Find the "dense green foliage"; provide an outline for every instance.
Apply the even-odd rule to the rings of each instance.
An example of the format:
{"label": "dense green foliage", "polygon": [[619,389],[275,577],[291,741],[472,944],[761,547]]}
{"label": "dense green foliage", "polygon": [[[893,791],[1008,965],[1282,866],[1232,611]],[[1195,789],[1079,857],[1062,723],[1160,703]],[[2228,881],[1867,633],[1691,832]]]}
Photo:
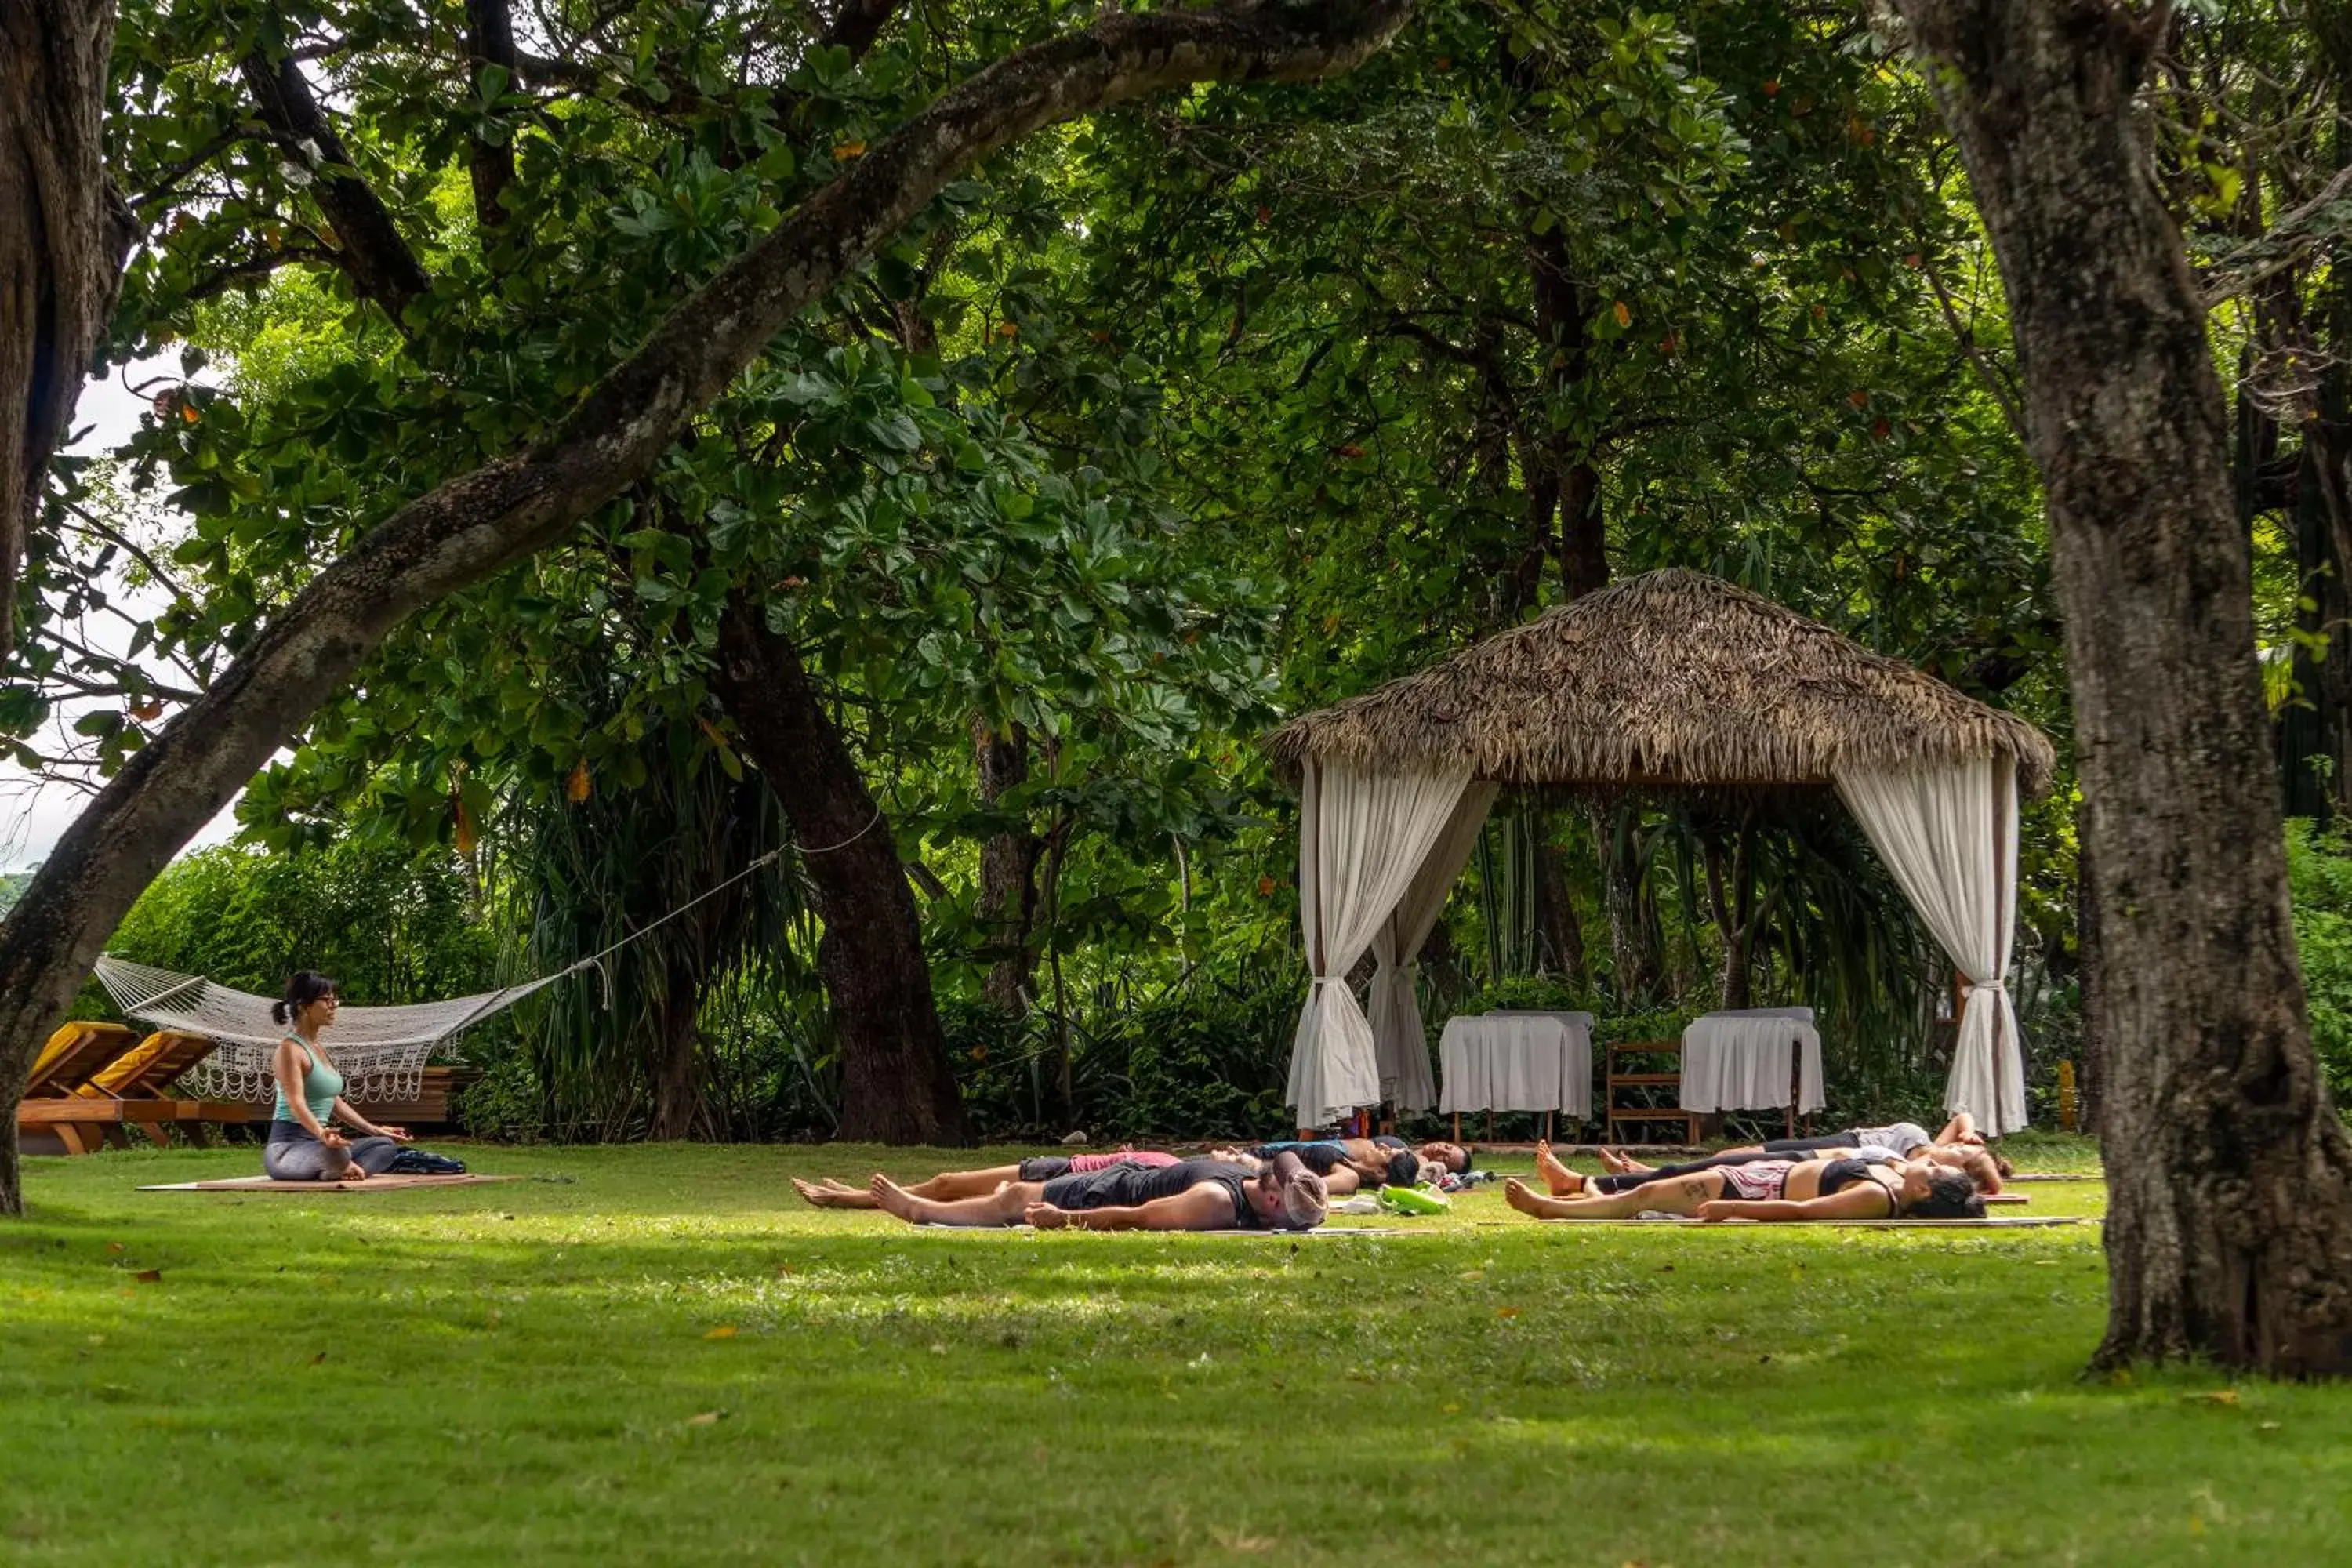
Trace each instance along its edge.
{"label": "dense green foliage", "polygon": [[[488,1068],[483,1126],[602,1139],[642,1133],[683,1061],[695,1100],[665,1131],[787,1138],[830,1129],[840,1080],[803,850],[709,679],[721,607],[747,605],[795,645],[908,870],[955,1063],[980,1121],[1003,1132],[1276,1126],[1297,970],[1292,808],[1250,743],[1275,718],[1364,689],[1622,574],[1677,563],[1728,575],[2042,725],[2061,743],[2059,787],[2027,809],[2016,976],[2037,1098],[2078,1047],[2074,809],[2063,670],[2035,480],[2013,432],[2017,374],[1997,279],[1943,125],[1896,39],[1849,6],[1698,0],[1670,14],[1615,4],[1443,2],[1358,71],[1308,87],[1215,86],[1053,130],[995,153],[769,345],[644,481],[550,551],[421,613],[246,793],[241,820],[281,861],[215,855],[159,883],[115,948],[265,989],[297,963],[341,969],[355,998],[402,1000],[569,965],[777,851],[778,868],[467,1047]],[[395,504],[547,431],[667,308],[950,83],[1072,16],[978,0],[901,13],[854,45],[752,4],[533,6],[512,68],[477,58],[459,7],[403,0],[130,4],[123,8],[111,155],[143,221],[110,354],[179,358],[122,452],[60,468],[0,721],[26,740],[69,703],[86,770],[107,775],[337,552]],[[1943,1078],[1948,967],[1842,816],[1507,802],[1423,963],[1429,1022],[1530,984],[1627,1029],[1731,1001],[1811,1003],[1823,1018],[1833,1105],[1861,1116],[1929,1105]],[[2292,805],[2325,816],[2352,689],[2326,649],[2343,612],[2317,487],[2289,480],[2352,410],[2325,346],[2348,319],[2309,199],[2341,146],[2336,22],[2232,4],[2185,8],[2150,107],[2168,195],[2220,289],[2215,345],[2241,413],[2242,479]],[[292,54],[349,163],[255,122],[255,72]],[[2298,849],[2306,942],[2333,942],[2331,859]],[[78,629],[136,592],[164,598],[113,658]],[[397,254],[356,257],[330,193],[377,203]]]}
{"label": "dense green foliage", "polygon": [[2352,839],[2340,828],[2322,834],[2306,824],[2291,824],[2288,840],[2288,862],[2294,909],[2294,929],[2315,1042],[2341,1106],[2352,1103]]}

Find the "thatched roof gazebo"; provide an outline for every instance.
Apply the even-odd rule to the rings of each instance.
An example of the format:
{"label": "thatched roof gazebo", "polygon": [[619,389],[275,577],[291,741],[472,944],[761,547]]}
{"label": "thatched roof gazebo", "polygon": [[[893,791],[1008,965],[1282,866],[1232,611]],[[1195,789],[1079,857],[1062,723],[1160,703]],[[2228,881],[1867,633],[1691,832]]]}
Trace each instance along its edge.
{"label": "thatched roof gazebo", "polygon": [[[1434,667],[1285,723],[1261,742],[1302,792],[1300,903],[1313,981],[1295,1042],[1289,1089],[1303,1126],[1386,1100],[1407,1110],[1435,1103],[1410,968],[1501,788],[1595,794],[1688,792],[1757,800],[1832,793],[1846,802],[1933,934],[1969,981],[1946,1102],[1996,1132],[2024,1125],[2023,1074],[2013,1014],[2003,988],[2015,906],[2017,794],[2047,789],[2055,763],[2050,742],[2032,726],[1748,590],[1703,574],[1673,568],[1624,581],[1488,638]],[[1378,961],[1368,1018],[1343,979],[1368,947]]]}

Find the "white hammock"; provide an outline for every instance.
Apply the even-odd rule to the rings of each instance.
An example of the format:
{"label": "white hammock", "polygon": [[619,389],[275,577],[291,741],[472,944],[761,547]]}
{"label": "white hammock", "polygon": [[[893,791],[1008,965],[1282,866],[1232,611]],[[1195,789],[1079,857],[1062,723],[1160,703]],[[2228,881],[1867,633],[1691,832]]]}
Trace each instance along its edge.
{"label": "white hammock", "polygon": [[[598,952],[556,973],[494,992],[436,1002],[402,1005],[340,1007],[324,1045],[331,1060],[345,1076],[350,1098],[381,1102],[414,1100],[421,1095],[425,1060],[436,1045],[550,985],[600,963],[606,957],[780,858],[780,850],[762,855],[734,875]],[[181,1078],[204,1097],[268,1101],[276,1090],[271,1058],[289,1030],[272,1017],[276,999],[243,993],[213,982],[105,955],[97,960],[95,975],[125,1015],[157,1026],[210,1037],[219,1048]],[[828,852],[838,845],[802,851],[804,855]]]}
{"label": "white hammock", "polygon": [[[207,980],[102,955],[96,963],[96,976],[125,1015],[158,1027],[209,1037],[220,1048],[182,1079],[206,1098],[266,1100],[275,1090],[271,1057],[289,1030],[272,1017],[274,999],[237,991]],[[377,1101],[410,1100],[421,1095],[423,1069],[430,1051],[443,1040],[596,962],[586,960],[564,971],[490,993],[419,1005],[340,1007],[326,1041],[327,1054],[347,1079],[349,1097]]]}

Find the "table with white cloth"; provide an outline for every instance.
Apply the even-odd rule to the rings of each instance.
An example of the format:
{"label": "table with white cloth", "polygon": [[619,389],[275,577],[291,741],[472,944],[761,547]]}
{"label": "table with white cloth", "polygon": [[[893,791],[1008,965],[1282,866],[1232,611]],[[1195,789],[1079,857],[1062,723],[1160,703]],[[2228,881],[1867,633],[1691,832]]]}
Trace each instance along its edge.
{"label": "table with white cloth", "polygon": [[1792,1131],[1797,1114],[1810,1115],[1824,1108],[1820,1037],[1808,1006],[1720,1011],[1705,1015],[1687,1026],[1683,1036],[1680,1104],[1684,1110],[1709,1113],[1739,1110],[1785,1109]]}
{"label": "table with white cloth", "polygon": [[1591,1113],[1592,1014],[1580,1012],[1500,1011],[1476,1016],[1450,1017],[1441,1037],[1441,1112],[1486,1111],[1556,1111],[1582,1122]]}

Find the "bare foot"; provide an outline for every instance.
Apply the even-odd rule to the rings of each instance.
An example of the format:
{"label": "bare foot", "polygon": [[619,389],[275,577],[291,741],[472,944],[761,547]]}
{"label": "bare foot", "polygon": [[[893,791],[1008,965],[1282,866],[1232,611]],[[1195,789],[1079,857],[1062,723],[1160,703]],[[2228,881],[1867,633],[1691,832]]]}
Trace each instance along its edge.
{"label": "bare foot", "polygon": [[1612,1173],[1628,1173],[1643,1171],[1648,1168],[1616,1150],[1603,1147],[1597,1150],[1598,1157]]}
{"label": "bare foot", "polygon": [[828,1179],[821,1184],[793,1177],[793,1184],[803,1198],[814,1206],[835,1209],[871,1209],[877,1205],[870,1194],[847,1187]]}
{"label": "bare foot", "polygon": [[1549,1193],[1555,1196],[1567,1196],[1583,1193],[1585,1185],[1584,1178],[1568,1167],[1555,1156],[1548,1141],[1538,1141],[1536,1146],[1535,1163],[1538,1174],[1543,1179]]}
{"label": "bare foot", "polygon": [[1517,1177],[1506,1179],[1504,1185],[1504,1194],[1507,1203],[1515,1209],[1538,1218],[1550,1217],[1553,1211],[1550,1206],[1556,1200],[1540,1197]]}
{"label": "bare foot", "polygon": [[878,1172],[869,1179],[868,1190],[877,1206],[911,1224],[925,1224],[929,1217],[924,1211],[929,1205],[908,1194]]}

